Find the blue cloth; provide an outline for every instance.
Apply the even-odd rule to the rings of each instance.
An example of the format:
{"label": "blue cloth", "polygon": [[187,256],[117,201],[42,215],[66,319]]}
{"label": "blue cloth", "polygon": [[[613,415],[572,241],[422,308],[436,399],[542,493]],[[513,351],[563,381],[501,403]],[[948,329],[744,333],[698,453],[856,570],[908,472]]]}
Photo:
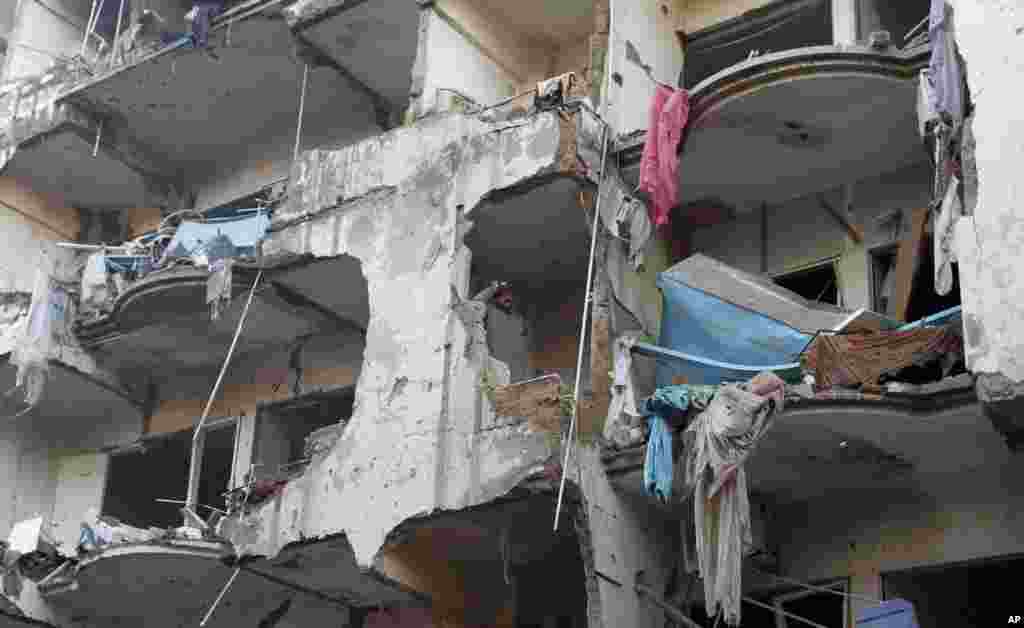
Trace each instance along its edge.
{"label": "blue cloth", "polygon": [[862,609],[858,614],[856,624],[857,628],[919,628],[916,618],[913,605],[908,601],[901,599],[886,600],[876,607]]}
{"label": "blue cloth", "polygon": [[730,303],[683,283],[667,272],[659,273],[657,283],[664,296],[662,327],[659,346],[686,355],[688,359],[658,360],[657,385],[662,386],[671,385],[674,376],[685,376],[689,384],[718,384],[729,381],[746,381],[761,371],[799,370],[799,356],[810,340],[811,336],[757,312]]}
{"label": "blue cloth", "polygon": [[205,48],[208,44],[209,32],[213,18],[220,14],[223,10],[223,3],[216,0],[202,0],[193,5],[196,11],[195,18],[192,23],[192,37],[194,46],[198,48]]}
{"label": "blue cloth", "polygon": [[673,475],[672,441],[672,434],[666,421],[657,415],[648,416],[649,436],[644,465],[644,489],[647,494],[667,503],[671,495]]}
{"label": "blue cloth", "polygon": [[254,255],[256,247],[265,235],[270,225],[270,219],[264,212],[246,218],[202,223],[194,222],[183,222],[178,228],[167,248],[167,257],[189,257],[204,256],[211,261],[219,259]]}
{"label": "blue cloth", "polygon": [[[109,42],[113,40],[117,27],[118,15],[121,10],[121,5],[120,0],[103,0],[97,16],[94,31]],[[125,0],[124,7],[124,11],[121,17],[121,31],[122,33],[128,29],[129,16],[131,15],[131,0]]]}
{"label": "blue cloth", "polygon": [[700,408],[706,407],[717,391],[717,386],[695,385],[677,385],[658,388],[653,395],[644,402],[642,409],[648,420],[649,436],[645,457],[643,486],[646,493],[666,503],[670,499],[673,479],[673,438],[670,425],[674,416],[685,412],[692,404]]}

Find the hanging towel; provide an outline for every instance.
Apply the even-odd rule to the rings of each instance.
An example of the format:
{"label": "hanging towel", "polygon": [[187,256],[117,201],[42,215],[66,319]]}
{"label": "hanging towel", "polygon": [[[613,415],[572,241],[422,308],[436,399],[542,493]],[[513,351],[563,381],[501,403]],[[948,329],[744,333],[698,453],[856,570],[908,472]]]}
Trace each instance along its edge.
{"label": "hanging towel", "polygon": [[770,425],[774,413],[782,410],[784,399],[784,383],[776,376],[766,371],[744,385],[728,384],[721,386],[708,407],[684,432],[685,468],[686,487],[694,491],[694,517],[698,564],[705,588],[705,608],[710,617],[722,610],[724,623],[731,626],[740,625],[742,589],[742,561],[752,546],[750,510],[744,463]]}
{"label": "hanging towel", "polygon": [[936,113],[949,115],[955,126],[959,126],[964,116],[964,79],[954,37],[950,10],[947,6],[946,0],[932,0],[929,15],[929,33],[931,52],[929,71],[932,85],[933,109]]}
{"label": "hanging towel", "polygon": [[952,263],[956,261],[954,241],[955,226],[962,212],[961,204],[958,192],[959,188],[959,180],[954,176],[952,178],[935,220],[933,231],[933,235],[935,270],[934,283],[937,295],[947,295],[952,288],[953,280]]}
{"label": "hanging towel", "polygon": [[689,116],[689,94],[683,89],[675,90],[659,84],[650,106],[648,128],[641,160],[640,177],[640,190],[649,195],[652,201],[651,222],[658,227],[668,223],[670,211],[678,202],[678,177],[679,159],[677,150]]}
{"label": "hanging towel", "polygon": [[642,270],[644,263],[644,252],[653,232],[652,226],[648,212],[642,201],[632,198],[624,197],[615,216],[616,230],[620,236],[628,238],[629,261],[635,271]]}
{"label": "hanging towel", "polygon": [[650,415],[648,419],[649,435],[644,465],[644,489],[647,494],[665,503],[670,500],[673,476],[672,443],[672,434],[666,421],[657,415]]}

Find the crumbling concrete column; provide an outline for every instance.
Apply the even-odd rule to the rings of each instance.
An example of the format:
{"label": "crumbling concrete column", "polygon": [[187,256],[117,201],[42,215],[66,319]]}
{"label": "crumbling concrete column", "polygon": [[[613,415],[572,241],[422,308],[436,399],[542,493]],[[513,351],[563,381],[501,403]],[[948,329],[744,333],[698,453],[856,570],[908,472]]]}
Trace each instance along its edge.
{"label": "crumbling concrete column", "polygon": [[1014,0],[953,0],[956,40],[967,67],[968,84],[976,109],[973,125],[979,183],[977,207],[973,216],[960,218],[956,228],[956,247],[963,298],[965,350],[968,368],[979,376],[978,394],[1004,422],[996,426],[1014,442],[1024,430],[1017,401],[1024,397],[1024,275],[1020,271],[1024,262],[1024,180],[1020,177],[1019,164],[1024,163],[1024,120],[1015,104],[1014,91],[1024,78],[1024,6]]}
{"label": "crumbling concrete column", "polygon": [[543,467],[554,453],[546,434],[532,432],[525,421],[496,421],[481,392],[481,376],[491,361],[473,346],[473,336],[459,315],[469,257],[461,238],[466,230],[461,217],[472,220],[474,208],[493,191],[539,184],[552,177],[574,174],[576,160],[575,124],[564,124],[557,113],[542,113],[508,126],[459,115],[435,117],[337,151],[312,151],[301,158],[293,173],[288,205],[279,211],[263,253],[269,263],[294,261],[296,257],[332,258],[346,253],[359,259],[369,288],[370,318],[353,415],[339,441],[275,498],[239,523],[232,538],[241,553],[273,556],[288,543],[345,533],[360,564],[369,567],[391,530],[407,519],[439,511],[462,509],[498,498]]}

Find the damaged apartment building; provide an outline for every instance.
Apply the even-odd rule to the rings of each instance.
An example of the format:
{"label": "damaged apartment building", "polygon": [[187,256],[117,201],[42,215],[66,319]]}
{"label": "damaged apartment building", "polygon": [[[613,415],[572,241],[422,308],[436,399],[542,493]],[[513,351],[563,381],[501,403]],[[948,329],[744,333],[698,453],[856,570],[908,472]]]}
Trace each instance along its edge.
{"label": "damaged apartment building", "polygon": [[1024,390],[1024,223],[1016,204],[1024,202],[1024,121],[1010,92],[1024,77],[1024,8],[1006,0],[346,0],[18,0],[0,3],[0,210],[5,246],[0,269],[0,626],[506,627],[953,627],[1004,624],[1023,613],[1003,591],[1024,572],[1021,394]]}

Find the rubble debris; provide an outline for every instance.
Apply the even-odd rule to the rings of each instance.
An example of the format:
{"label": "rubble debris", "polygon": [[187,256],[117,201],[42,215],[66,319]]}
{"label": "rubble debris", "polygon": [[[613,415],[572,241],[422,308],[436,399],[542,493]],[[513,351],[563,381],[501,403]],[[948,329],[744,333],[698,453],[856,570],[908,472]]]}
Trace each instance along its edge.
{"label": "rubble debris", "polygon": [[551,374],[533,380],[494,387],[493,398],[495,411],[498,417],[525,417],[531,431],[554,433],[561,432],[563,414],[560,388],[561,380],[558,374]]}
{"label": "rubble debris", "polygon": [[816,385],[819,390],[836,387],[855,388],[865,384],[876,386],[883,375],[895,373],[907,367],[927,364],[940,359],[943,363],[943,369],[947,374],[952,366],[963,359],[963,341],[955,325],[949,325],[938,328],[925,327],[903,331],[882,331],[872,334],[818,335],[803,354],[805,369],[814,374]]}
{"label": "rubble debris", "polygon": [[765,371],[745,384],[726,384],[721,386],[707,408],[684,432],[686,458],[684,462],[686,489],[693,492],[698,561],[705,588],[705,608],[710,617],[722,611],[725,624],[732,626],[739,625],[741,616],[742,577],[742,560],[752,546],[750,511],[744,462],[770,426],[775,413],[783,410],[785,383],[773,374]]}
{"label": "rubble debris", "polygon": [[317,429],[306,436],[304,443],[304,457],[310,459],[328,452],[332,449],[334,445],[342,435],[347,424],[347,420]]}

